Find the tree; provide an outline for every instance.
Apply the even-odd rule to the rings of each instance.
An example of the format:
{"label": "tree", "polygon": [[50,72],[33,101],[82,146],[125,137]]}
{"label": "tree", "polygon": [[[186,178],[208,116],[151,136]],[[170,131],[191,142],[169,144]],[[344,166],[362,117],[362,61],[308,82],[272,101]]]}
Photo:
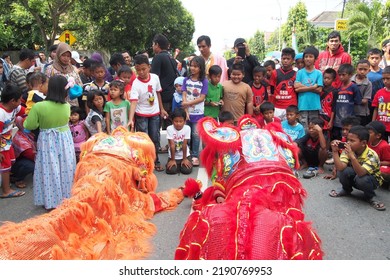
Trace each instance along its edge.
{"label": "tree", "polygon": [[259,60],[263,59],[265,55],[265,47],[264,36],[264,32],[259,32],[261,31],[257,30],[253,38],[250,38],[248,43],[250,48],[251,52],[252,53],[257,56]]}
{"label": "tree", "polygon": [[306,46],[311,44],[313,40],[310,35],[310,31],[311,27],[307,19],[308,13],[305,5],[303,2],[299,1],[294,7],[290,8],[288,15],[287,22],[282,25],[282,38],[284,43],[288,46],[292,46],[292,34],[294,30],[295,32],[298,49],[301,50]]}
{"label": "tree", "polygon": [[154,0],[150,1],[136,0],[130,0],[126,1],[120,0],[86,0],[81,1],[76,4],[75,12],[76,22],[73,17],[66,22],[66,26],[72,27],[75,32],[79,45],[86,48],[99,49],[105,49],[115,51],[129,50],[132,54],[141,49],[150,49],[153,36],[158,33],[164,34],[169,40],[171,44],[171,48],[178,48],[183,49],[188,48],[195,29],[193,16],[184,8],[179,0]]}
{"label": "tree", "polygon": [[38,26],[43,44],[46,50],[53,44],[61,29],[60,27],[61,17],[68,11],[70,7],[74,4],[75,0],[19,0],[15,2],[20,4],[28,13],[30,13],[35,20],[35,24]]}
{"label": "tree", "polygon": [[0,49],[19,49],[24,47],[33,48],[35,43],[39,45],[41,42],[40,33],[38,28],[34,23],[34,19],[19,3],[9,0],[0,0],[0,5],[4,12],[0,13]]}
{"label": "tree", "polygon": [[356,36],[362,35],[362,39],[367,43],[369,48],[376,46],[379,41],[384,30],[383,28],[386,24],[386,20],[381,16],[384,7],[379,0],[373,0],[368,3],[362,2],[354,6],[348,5],[351,9],[348,9],[346,13],[349,19],[349,24],[347,34],[348,38],[352,38]]}
{"label": "tree", "polygon": [[265,43],[265,53],[267,53],[271,51],[274,51],[279,49],[278,47],[279,43],[278,41],[279,33],[278,29],[271,34],[269,38]]}
{"label": "tree", "polygon": [[382,8],[381,13],[379,16],[382,17],[383,21],[384,21],[383,32],[380,37],[380,42],[381,42],[385,39],[389,38],[390,36],[390,0],[387,0],[385,4]]}
{"label": "tree", "polygon": [[4,49],[28,47],[32,48],[36,45],[42,45],[47,49],[62,32],[67,29],[71,30],[77,39],[75,47],[82,47],[90,49],[101,49],[116,51],[128,50],[134,53],[139,50],[150,49],[153,36],[157,33],[162,33],[167,36],[171,43],[171,48],[178,48],[191,52],[193,48],[191,41],[195,28],[193,16],[184,8],[179,0],[153,0],[149,1],[137,0],[34,0],[0,0],[0,4],[5,12],[0,14],[0,48]]}

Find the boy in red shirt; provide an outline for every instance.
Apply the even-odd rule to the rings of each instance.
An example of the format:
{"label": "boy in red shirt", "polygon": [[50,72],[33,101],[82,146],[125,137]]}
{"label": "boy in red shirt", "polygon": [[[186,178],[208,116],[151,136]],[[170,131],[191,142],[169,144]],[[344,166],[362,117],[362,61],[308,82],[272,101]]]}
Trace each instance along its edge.
{"label": "boy in red shirt", "polygon": [[272,122],[276,122],[280,124],[281,124],[281,120],[277,117],[274,116],[275,109],[274,105],[270,102],[264,102],[260,107],[260,112],[261,114],[256,116],[255,118],[258,122],[261,128],[263,128]]}
{"label": "boy in red shirt", "polygon": [[260,113],[260,105],[266,101],[268,101],[268,97],[267,88],[268,84],[265,80],[266,72],[266,68],[262,66],[256,66],[253,70],[253,81],[250,82],[249,85],[251,88],[253,95],[253,109],[254,115],[259,115]]}
{"label": "boy in red shirt", "polygon": [[377,120],[383,123],[386,127],[385,140],[389,143],[390,129],[390,66],[386,66],[383,70],[382,75],[382,79],[385,87],[379,90],[376,94],[372,103],[372,106],[374,109],[372,120]]}
{"label": "boy in red shirt", "polygon": [[384,179],[383,186],[389,187],[390,177],[390,146],[383,138],[386,132],[386,128],[383,123],[377,121],[373,121],[366,125],[367,129],[368,127],[370,138],[369,136],[368,147],[375,151],[379,157],[380,161],[380,168],[381,174]]}
{"label": "boy in red shirt", "polygon": [[334,99],[334,97],[337,93],[337,89],[336,89],[331,85],[335,79],[337,75],[336,70],[329,68],[324,71],[323,76],[323,81],[324,85],[322,91],[320,95],[321,109],[319,116],[324,122],[324,126],[323,131],[327,138],[330,139],[330,131],[332,130],[333,124],[332,112],[333,112],[332,108]]}
{"label": "boy in red shirt", "polygon": [[294,87],[296,73],[293,69],[293,65],[295,56],[295,51],[291,48],[283,48],[281,56],[282,67],[273,71],[270,80],[270,84],[274,89],[273,101],[275,106],[275,116],[281,119],[282,121],[286,119],[286,108],[290,105],[297,105],[297,96]]}

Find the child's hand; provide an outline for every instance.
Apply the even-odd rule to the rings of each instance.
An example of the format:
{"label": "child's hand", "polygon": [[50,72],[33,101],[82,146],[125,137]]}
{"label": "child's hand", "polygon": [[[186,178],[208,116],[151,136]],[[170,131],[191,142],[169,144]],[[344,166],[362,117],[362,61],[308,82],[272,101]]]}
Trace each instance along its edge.
{"label": "child's hand", "polygon": [[191,168],[192,167],[192,163],[186,158],[184,158],[181,163],[181,166],[183,166],[187,168]]}
{"label": "child's hand", "polygon": [[344,148],[344,150],[347,154],[350,160],[351,159],[355,157],[356,158],[354,151],[351,148],[351,147],[348,142],[346,142]]}
{"label": "child's hand", "polygon": [[328,174],[323,177],[325,179],[333,180],[337,178],[337,172],[336,168],[333,168],[332,170],[332,174]]}
{"label": "child's hand", "polygon": [[221,197],[217,197],[216,200],[217,203],[223,203],[225,200],[225,198]]}
{"label": "child's hand", "polygon": [[331,130],[333,126],[333,123],[332,122],[328,122],[327,127],[328,130]]}
{"label": "child's hand", "polygon": [[183,100],[182,104],[182,108],[186,109],[186,108],[190,107],[190,103],[187,101],[184,102]]}
{"label": "child's hand", "polygon": [[177,165],[176,162],[176,160],[174,159],[170,159],[167,163],[166,167],[167,169],[171,169],[172,167]]}
{"label": "child's hand", "polygon": [[316,130],[318,132],[322,132],[322,128],[317,124],[314,126],[314,130]]}
{"label": "child's hand", "polygon": [[130,121],[129,121],[127,125],[130,129],[131,132],[134,132],[134,121],[132,120]]}
{"label": "child's hand", "polygon": [[162,108],[160,114],[163,119],[167,119],[169,116],[169,114],[163,109]]}
{"label": "child's hand", "polygon": [[333,140],[330,145],[332,150],[332,152],[337,152],[337,154],[339,150],[340,150],[338,146],[338,144],[342,141],[338,140]]}

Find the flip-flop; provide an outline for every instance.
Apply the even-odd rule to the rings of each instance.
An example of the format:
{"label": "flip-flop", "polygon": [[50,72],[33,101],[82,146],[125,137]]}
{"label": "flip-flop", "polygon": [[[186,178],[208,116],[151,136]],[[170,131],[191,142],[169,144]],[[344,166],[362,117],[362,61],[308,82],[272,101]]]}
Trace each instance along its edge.
{"label": "flip-flop", "polygon": [[193,157],[192,160],[192,165],[195,167],[200,165],[199,159],[197,157]]}
{"label": "flip-flop", "polygon": [[0,198],[4,199],[7,198],[11,198],[20,197],[26,194],[25,193],[24,191],[18,191],[16,190],[12,192],[6,196],[0,196]]}
{"label": "flip-flop", "polygon": [[340,190],[342,191],[338,192],[335,190],[331,190],[331,193],[330,191],[329,196],[334,198],[336,197],[340,197],[347,196],[350,194],[348,193],[344,190]]}
{"label": "flip-flop", "polygon": [[374,200],[375,199],[372,199],[368,201],[373,208],[379,211],[385,211],[386,209],[385,205],[382,202]]}
{"label": "flip-flop", "polygon": [[156,167],[154,169],[156,170],[154,171],[161,172],[165,170],[161,165],[162,164],[158,164],[154,166]]}

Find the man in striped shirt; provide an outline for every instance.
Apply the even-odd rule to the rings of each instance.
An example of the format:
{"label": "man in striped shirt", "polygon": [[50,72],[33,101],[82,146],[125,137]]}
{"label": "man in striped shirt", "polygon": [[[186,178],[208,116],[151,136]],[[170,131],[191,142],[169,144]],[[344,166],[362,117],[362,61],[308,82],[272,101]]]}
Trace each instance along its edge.
{"label": "man in striped shirt", "polygon": [[28,87],[26,81],[26,76],[30,67],[34,65],[35,61],[34,52],[30,49],[23,49],[20,51],[19,58],[19,62],[11,68],[9,75],[9,81],[20,88],[22,92],[28,91]]}

